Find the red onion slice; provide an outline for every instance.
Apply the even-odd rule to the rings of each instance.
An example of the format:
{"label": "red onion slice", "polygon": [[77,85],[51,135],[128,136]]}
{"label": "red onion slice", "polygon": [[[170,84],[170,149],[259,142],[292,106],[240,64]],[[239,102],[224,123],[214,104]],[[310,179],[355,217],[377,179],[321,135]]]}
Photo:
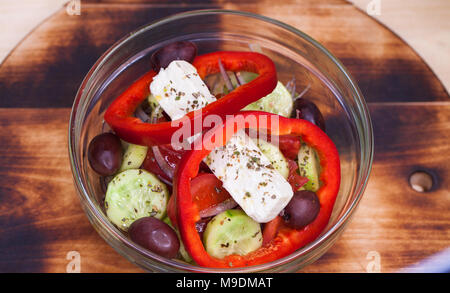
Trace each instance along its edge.
{"label": "red onion slice", "polygon": [[[173,179],[174,175],[174,169],[167,163],[158,146],[152,146],[151,148],[153,152],[155,160],[160,168],[168,177],[168,178]],[[161,107],[158,104],[158,106],[154,111],[154,113],[152,113],[153,118],[152,116],[150,123],[154,123],[153,124],[157,122],[158,116],[162,111]]]}
{"label": "red onion slice", "polygon": [[295,100],[296,86],[295,80],[296,81],[295,76],[294,75],[291,80],[287,83],[285,87],[286,87],[286,88],[291,94],[292,101],[293,100]]}
{"label": "red onion slice", "polygon": [[136,110],[135,112],[135,116],[141,120],[141,121],[145,122],[149,122],[150,118],[147,113],[146,114],[144,110],[143,110],[141,104]]}
{"label": "red onion slice", "polygon": [[158,146],[153,146],[151,147],[154,154],[155,159],[157,163],[161,169],[168,177],[172,179],[174,176],[174,169],[170,167],[164,158]]}
{"label": "red onion slice", "polygon": [[311,85],[312,84],[308,84],[306,88],[298,95],[294,98],[294,101],[301,98],[305,93],[306,95],[306,92],[310,89]]}
{"label": "red onion slice", "polygon": [[229,91],[232,91],[234,88],[232,84],[231,80],[226,72],[222,63],[220,59],[218,59],[218,63],[220,72],[222,76]]}
{"label": "red onion slice", "polygon": [[236,72],[233,72],[233,74],[235,78],[237,83],[237,87],[239,87],[241,84],[237,76]]}
{"label": "red onion slice", "polygon": [[236,72],[238,73],[234,73],[235,76],[237,80],[239,85],[242,85],[246,83],[242,76],[240,72]]}
{"label": "red onion slice", "polygon": [[201,211],[200,212],[199,214],[201,218],[211,217],[216,215],[222,212],[235,207],[238,205],[234,200],[233,198],[230,198],[218,204],[205,209]]}
{"label": "red onion slice", "polygon": [[208,223],[211,219],[209,216],[208,218],[204,218],[196,222],[195,226],[198,233],[202,235],[204,232]]}

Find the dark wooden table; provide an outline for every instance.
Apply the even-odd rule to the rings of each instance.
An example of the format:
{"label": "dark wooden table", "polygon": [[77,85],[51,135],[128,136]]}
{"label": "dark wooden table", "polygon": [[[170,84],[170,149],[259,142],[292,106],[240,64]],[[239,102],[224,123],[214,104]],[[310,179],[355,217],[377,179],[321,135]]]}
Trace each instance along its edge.
{"label": "dark wooden table", "polygon": [[[100,55],[119,38],[140,26],[173,13],[201,8],[223,8],[250,11],[274,18],[297,27],[323,44],[343,62],[357,81],[369,105],[375,133],[375,157],[371,177],[364,196],[352,221],[336,244],[318,261],[302,270],[304,272],[364,272],[372,267],[373,261],[379,260],[381,272],[393,272],[412,264],[450,245],[450,98],[439,80],[417,54],[392,32],[345,1],[338,0],[278,1],[230,1],[223,5],[221,1],[173,1],[164,5],[159,1],[82,1],[81,16],[68,16],[64,8],[43,22],[18,45],[0,67],[0,272],[65,272],[69,260],[65,259],[69,250],[81,253],[81,272],[140,272],[141,270],[119,255],[100,238],[91,226],[81,208],[72,181],[67,149],[67,134],[69,114],[76,91],[84,76]],[[419,168],[425,168],[436,176],[436,184],[432,191],[425,193],[415,192],[408,184],[408,174]]]}

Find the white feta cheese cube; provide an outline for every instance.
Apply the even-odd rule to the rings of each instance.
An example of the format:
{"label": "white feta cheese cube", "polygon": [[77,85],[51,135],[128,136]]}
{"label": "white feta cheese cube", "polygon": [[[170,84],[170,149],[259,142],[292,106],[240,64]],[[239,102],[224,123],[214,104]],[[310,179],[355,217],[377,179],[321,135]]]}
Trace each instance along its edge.
{"label": "white feta cheese cube", "polygon": [[150,87],[150,91],[155,97],[164,111],[174,120],[178,119],[190,112],[204,107],[208,104],[217,100],[210,92],[208,88],[198,74],[195,67],[183,60],[176,60],[171,62],[166,69],[162,68],[158,74],[154,77]]}
{"label": "white feta cheese cube", "polygon": [[262,223],[268,222],[275,218],[289,202],[294,194],[290,184],[286,180],[271,164],[268,158],[264,156],[255,143],[241,130],[230,139],[224,147],[214,149],[205,160],[205,161],[215,175],[223,182],[223,186],[247,214],[256,221]]}

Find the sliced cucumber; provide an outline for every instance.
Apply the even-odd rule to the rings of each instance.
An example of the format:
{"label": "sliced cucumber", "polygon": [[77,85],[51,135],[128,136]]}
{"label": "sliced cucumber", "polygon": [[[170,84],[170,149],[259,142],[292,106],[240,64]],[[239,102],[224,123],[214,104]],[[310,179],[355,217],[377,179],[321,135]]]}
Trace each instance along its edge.
{"label": "sliced cucumber", "polygon": [[180,245],[179,252],[183,260],[189,263],[192,262],[192,259],[188,252],[186,250],[181,238],[181,236],[179,232],[172,224],[169,217],[166,217],[162,220],[167,224],[176,232],[180,242]]}
{"label": "sliced cucumber", "polygon": [[159,106],[159,103],[154,95],[150,94],[147,99],[149,105],[152,111],[157,107]]}
{"label": "sliced cucumber", "polygon": [[105,202],[106,213],[111,222],[121,229],[126,231],[132,222],[142,217],[152,216],[161,220],[166,213],[166,209],[169,197],[169,193],[165,184],[152,174],[144,170],[138,169],[129,169],[116,175],[108,185],[106,193]]}
{"label": "sliced cucumber", "polygon": [[243,110],[252,110],[268,112],[287,117],[290,117],[293,107],[293,103],[292,99],[291,94],[281,82],[278,82],[276,87],[273,92],[266,96],[253,103],[246,106]]}
{"label": "sliced cucumber", "polygon": [[305,143],[302,143],[298,155],[298,160],[299,172],[301,176],[308,178],[308,182],[304,185],[304,189],[315,192],[319,189],[320,185],[319,179],[320,169],[320,163],[316,151]]}
{"label": "sliced cucumber", "polygon": [[240,75],[243,80],[247,83],[251,81],[257,77],[258,75],[257,73],[242,71],[238,73],[240,74]]}
{"label": "sliced cucumber", "polygon": [[144,161],[147,153],[148,147],[146,146],[137,145],[129,143],[125,143],[121,144],[125,147],[125,151],[123,157],[122,164],[119,170],[119,172],[121,172],[130,169],[136,169],[140,168],[140,167]]}
{"label": "sliced cucumber", "polygon": [[232,209],[223,212],[217,215],[208,223],[203,236],[203,241],[207,252],[213,257],[222,258],[228,255],[235,254],[244,255],[262,247],[262,236],[260,224],[255,221],[244,213],[242,210]]}
{"label": "sliced cucumber", "polygon": [[256,140],[255,138],[255,142],[260,149],[263,154],[267,157],[275,169],[286,179],[288,178],[289,174],[289,166],[287,161],[277,146],[273,145],[273,144],[263,140],[260,139]]}
{"label": "sliced cucumber", "polygon": [[151,110],[150,119],[151,120],[162,117],[162,111],[154,111],[159,107],[159,103],[158,101],[154,95],[150,94],[147,99]]}

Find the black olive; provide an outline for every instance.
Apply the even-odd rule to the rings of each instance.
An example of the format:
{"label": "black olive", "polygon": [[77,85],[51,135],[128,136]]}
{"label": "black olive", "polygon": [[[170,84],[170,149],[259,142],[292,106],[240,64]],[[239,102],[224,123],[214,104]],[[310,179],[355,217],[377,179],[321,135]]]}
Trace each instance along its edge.
{"label": "black olive", "polygon": [[180,243],[175,231],[168,225],[162,221],[153,217],[143,217],[133,222],[130,226],[128,230],[131,239],[138,244],[151,251],[166,258],[175,258],[177,255],[180,247]]}
{"label": "black olive", "polygon": [[317,196],[314,192],[310,191],[302,190],[294,193],[294,195],[282,213],[282,216],[287,226],[295,229],[299,229],[304,227],[311,223],[317,216],[320,210],[320,204],[319,200]]}
{"label": "black olive", "polygon": [[293,109],[293,117],[298,118],[306,120],[316,125],[322,129],[324,132],[325,130],[325,122],[323,117],[322,114],[318,108],[314,103],[303,98],[299,98],[301,99],[297,99],[294,103]]}
{"label": "black olive", "polygon": [[122,158],[123,152],[120,139],[115,135],[111,133],[103,133],[93,138],[89,145],[88,150],[88,160],[93,170],[99,174],[105,176],[114,175],[120,167],[122,162]]}
{"label": "black olive", "polygon": [[172,61],[177,60],[183,60],[192,63],[197,54],[197,47],[192,42],[186,41],[181,41],[177,42],[171,43],[159,49],[152,54],[151,58],[152,68],[157,72],[159,72],[160,68],[166,68]]}

